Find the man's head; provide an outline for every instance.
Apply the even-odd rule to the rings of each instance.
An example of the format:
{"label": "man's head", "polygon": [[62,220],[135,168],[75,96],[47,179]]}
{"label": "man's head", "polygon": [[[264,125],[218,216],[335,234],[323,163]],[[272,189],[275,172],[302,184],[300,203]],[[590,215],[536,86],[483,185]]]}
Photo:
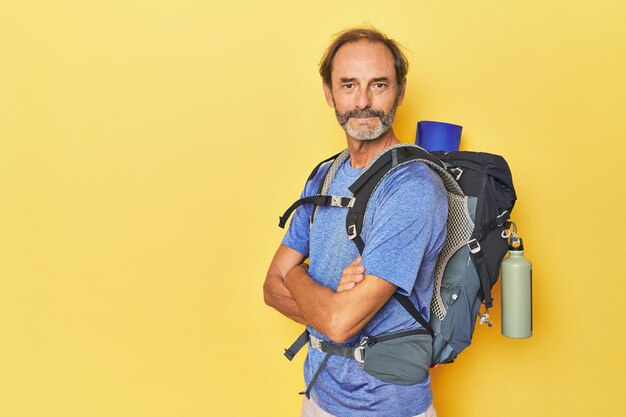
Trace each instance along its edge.
{"label": "man's head", "polygon": [[391,127],[397,106],[403,101],[408,65],[407,59],[395,42],[374,29],[356,28],[339,33],[327,50],[320,64],[320,69],[326,98],[329,105],[335,108],[337,120],[349,136],[358,140],[374,140],[384,135]]}
{"label": "man's head", "polygon": [[327,49],[319,65],[319,72],[325,84],[332,86],[332,80],[331,76],[333,65],[333,61],[338,50],[345,44],[362,40],[367,40],[373,43],[382,43],[387,47],[392,55],[394,61],[394,65],[398,87],[404,82],[408,71],[408,61],[397,43],[381,32],[373,28],[355,28],[348,29],[337,34],[334,40]]}

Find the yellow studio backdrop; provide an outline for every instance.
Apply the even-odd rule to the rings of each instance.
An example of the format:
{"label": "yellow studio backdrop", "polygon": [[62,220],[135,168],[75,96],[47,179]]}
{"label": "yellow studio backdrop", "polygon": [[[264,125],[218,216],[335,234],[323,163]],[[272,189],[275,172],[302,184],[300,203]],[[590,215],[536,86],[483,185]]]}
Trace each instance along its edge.
{"label": "yellow studio backdrop", "polygon": [[262,285],[266,269],[283,233],[277,226],[278,216],[298,195],[313,165],[345,146],[344,137],[323,97],[316,66],[332,34],[345,27],[369,22],[404,44],[410,59],[407,99],[397,115],[396,131],[405,142],[413,141],[417,120],[440,120],[464,125],[462,149],[495,152],[509,160],[520,199],[513,213],[534,268],[534,336],[527,340],[510,340],[499,335],[499,305],[496,297],[493,328],[478,327],[472,346],[454,363],[432,371],[435,403],[441,417],[626,415],[624,343],[624,174],[626,91],[626,4],[622,1],[532,1],[510,3],[494,1],[316,1],[22,1],[0,1],[0,417],[105,416],[298,416],[302,357],[289,364],[281,353],[301,329],[263,304]]}

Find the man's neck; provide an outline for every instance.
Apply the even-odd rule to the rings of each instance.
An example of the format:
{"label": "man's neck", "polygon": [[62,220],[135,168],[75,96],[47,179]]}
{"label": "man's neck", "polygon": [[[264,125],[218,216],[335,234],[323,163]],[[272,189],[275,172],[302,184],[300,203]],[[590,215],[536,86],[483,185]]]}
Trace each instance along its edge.
{"label": "man's neck", "polygon": [[390,130],[378,139],[370,140],[357,140],[348,136],[347,139],[348,150],[350,154],[350,163],[353,168],[359,168],[364,167],[378,154],[384,149],[390,146],[400,143],[399,139],[395,135],[392,128]]}

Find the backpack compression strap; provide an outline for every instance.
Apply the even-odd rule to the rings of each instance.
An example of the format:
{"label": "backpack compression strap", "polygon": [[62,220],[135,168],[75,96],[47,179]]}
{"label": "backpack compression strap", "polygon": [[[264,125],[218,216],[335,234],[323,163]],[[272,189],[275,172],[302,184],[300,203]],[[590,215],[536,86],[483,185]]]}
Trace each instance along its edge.
{"label": "backpack compression strap", "polygon": [[487,266],[480,243],[489,233],[499,227],[507,226],[510,212],[506,211],[499,216],[486,224],[481,228],[475,228],[471,240],[467,243],[469,250],[469,254],[476,268],[481,285],[481,289],[483,296],[483,303],[487,309],[493,307],[493,298],[491,288],[497,277],[492,277]]}

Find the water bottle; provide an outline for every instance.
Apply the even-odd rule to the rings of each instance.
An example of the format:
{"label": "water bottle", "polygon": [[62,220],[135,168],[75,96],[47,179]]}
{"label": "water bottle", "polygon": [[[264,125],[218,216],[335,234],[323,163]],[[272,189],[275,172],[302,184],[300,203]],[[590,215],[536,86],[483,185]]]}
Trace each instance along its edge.
{"label": "water bottle", "polygon": [[501,331],[504,336],[515,338],[527,338],[532,336],[532,265],[523,255],[523,246],[522,239],[513,235],[510,241],[508,257],[503,260],[501,274],[502,279],[501,286],[502,320],[502,327]]}

